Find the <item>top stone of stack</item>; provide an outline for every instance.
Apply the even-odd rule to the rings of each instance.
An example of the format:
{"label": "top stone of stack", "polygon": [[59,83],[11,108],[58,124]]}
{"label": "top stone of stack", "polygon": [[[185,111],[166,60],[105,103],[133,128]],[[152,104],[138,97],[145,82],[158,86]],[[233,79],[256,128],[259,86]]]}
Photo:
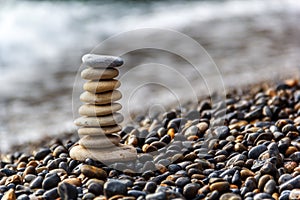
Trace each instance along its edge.
{"label": "top stone of stack", "polygon": [[121,66],[124,63],[122,59],[118,57],[105,55],[87,54],[82,57],[82,59],[83,65],[87,67],[98,68],[102,68],[117,67]]}

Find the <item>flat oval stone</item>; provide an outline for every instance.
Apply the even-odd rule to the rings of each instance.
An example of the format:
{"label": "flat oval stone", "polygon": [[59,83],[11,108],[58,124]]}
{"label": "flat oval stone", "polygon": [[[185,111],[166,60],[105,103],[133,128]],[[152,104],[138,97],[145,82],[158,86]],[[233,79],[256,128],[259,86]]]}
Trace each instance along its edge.
{"label": "flat oval stone", "polygon": [[230,189],[230,186],[228,182],[222,181],[221,182],[217,182],[210,185],[210,189],[211,191],[216,190],[220,192],[227,191]]}
{"label": "flat oval stone", "polygon": [[112,56],[106,55],[105,55],[87,54],[82,57],[82,61],[85,66],[93,67],[94,68],[103,68],[114,67],[118,67],[124,64],[123,60],[119,57]]}
{"label": "flat oval stone", "polygon": [[83,89],[92,93],[100,93],[110,91],[119,88],[121,84],[118,80],[112,79],[113,80],[109,80],[93,81],[89,81],[87,82],[83,85]]}
{"label": "flat oval stone", "polygon": [[121,161],[125,162],[126,161],[135,160],[137,157],[136,149],[135,148],[131,146],[123,145],[119,144],[116,148],[116,146],[110,148],[96,149],[87,149],[80,145],[77,145],[73,147],[70,151],[70,157],[76,160],[83,161],[87,160],[86,159],[86,158],[90,158],[94,160],[100,161],[104,163],[111,163]]}
{"label": "flat oval stone", "polygon": [[109,126],[117,124],[122,122],[124,118],[123,117],[120,113],[115,113],[112,115],[110,115],[98,117],[81,117],[77,119],[76,119],[74,123],[78,126],[94,127]]}
{"label": "flat oval stone", "polygon": [[89,128],[87,127],[83,127],[78,130],[78,134],[81,135],[100,135],[107,134],[116,133],[122,130],[121,126],[117,125],[115,126],[109,126],[98,128],[100,127],[93,127]]}
{"label": "flat oval stone", "polygon": [[94,104],[99,104],[97,105],[105,104],[109,104],[120,99],[121,99],[122,95],[120,91],[116,90],[111,91],[97,94],[94,94],[90,92],[83,92],[80,96],[80,100],[83,102]]}
{"label": "flat oval stone", "polygon": [[264,145],[263,144],[256,146],[252,147],[248,153],[248,157],[250,158],[257,159],[263,152],[267,150],[267,147]]}
{"label": "flat oval stone", "polygon": [[87,148],[92,148],[90,149],[98,148],[96,149],[111,147],[111,146],[119,144],[121,139],[119,135],[113,134],[109,135],[106,136],[108,137],[102,136],[93,136],[87,135],[82,138],[79,140],[79,144]]}
{"label": "flat oval stone", "polygon": [[85,69],[81,72],[81,76],[83,79],[90,80],[103,80],[112,79],[118,76],[119,75],[119,71],[118,70],[113,68],[103,69],[98,69],[92,68],[88,67],[90,68]]}
{"label": "flat oval stone", "polygon": [[85,104],[80,107],[79,110],[79,114],[82,116],[98,116],[107,115],[118,111],[122,108],[121,104],[117,103],[111,103],[113,104],[101,105]]}
{"label": "flat oval stone", "polygon": [[95,167],[96,166],[86,165],[82,165],[80,169],[82,174],[86,176],[87,177],[92,178],[96,178],[101,180],[105,180],[107,178],[107,174],[106,171],[101,168]]}

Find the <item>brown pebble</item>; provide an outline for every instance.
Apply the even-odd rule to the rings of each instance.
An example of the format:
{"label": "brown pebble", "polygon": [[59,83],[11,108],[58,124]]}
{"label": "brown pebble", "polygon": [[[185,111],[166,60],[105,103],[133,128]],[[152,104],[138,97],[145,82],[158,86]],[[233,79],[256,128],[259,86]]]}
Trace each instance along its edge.
{"label": "brown pebble", "polygon": [[194,174],[190,177],[193,179],[196,179],[201,180],[205,178],[205,175],[201,174]]}
{"label": "brown pebble", "polygon": [[246,146],[241,143],[236,143],[234,146],[234,150],[238,152],[242,152],[247,150],[247,147],[244,147]]}
{"label": "brown pebble", "polygon": [[107,177],[107,173],[102,169],[94,166],[88,165],[83,165],[81,168],[81,170],[82,174],[83,174],[88,177],[93,178],[97,178],[103,180],[105,180]]}
{"label": "brown pebble", "polygon": [[26,167],[26,163],[24,162],[20,162],[17,166],[17,170],[18,170],[22,169]]}
{"label": "brown pebble", "polygon": [[262,192],[266,183],[271,179],[273,179],[273,177],[271,175],[267,174],[263,175],[263,176],[259,178],[258,185],[258,189]]}
{"label": "brown pebble", "polygon": [[38,163],[40,162],[34,160],[30,161],[27,165],[27,166],[31,166],[36,167],[40,164]]}
{"label": "brown pebble", "polygon": [[152,152],[157,151],[157,148],[154,146],[152,146],[148,144],[144,144],[142,148],[142,149],[144,153],[148,153]]}
{"label": "brown pebble", "polygon": [[246,179],[247,177],[252,176],[252,177],[256,174],[250,170],[246,168],[245,168],[240,171],[241,177],[242,179]]}
{"label": "brown pebble", "polygon": [[75,186],[80,187],[81,185],[82,184],[80,179],[78,178],[66,178],[68,179],[64,179],[62,182],[68,183]]}
{"label": "brown pebble", "polygon": [[288,173],[292,173],[294,170],[298,165],[296,162],[292,161],[289,161],[284,163],[284,168]]}
{"label": "brown pebble", "polygon": [[1,200],[16,200],[16,197],[14,189],[13,190],[12,188],[8,190],[4,195]]}
{"label": "brown pebble", "polygon": [[167,133],[171,138],[172,140],[175,136],[175,129],[174,128],[170,128]]}
{"label": "brown pebble", "polygon": [[48,167],[44,166],[43,166],[36,168],[36,172],[39,173],[45,170],[48,170]]}
{"label": "brown pebble", "polygon": [[227,191],[230,189],[230,184],[228,182],[222,181],[223,182],[218,182],[211,184],[209,188],[210,188],[211,192],[212,191],[216,190],[220,192]]}
{"label": "brown pebble", "polygon": [[298,151],[298,149],[294,146],[289,146],[285,153],[286,156],[289,156],[294,153]]}
{"label": "brown pebble", "polygon": [[22,183],[22,177],[19,175],[14,175],[10,176],[6,179],[5,184],[6,185],[11,184],[9,183],[20,184]]}
{"label": "brown pebble", "polygon": [[160,164],[155,164],[156,169],[162,174],[168,171],[168,170],[164,165]]}

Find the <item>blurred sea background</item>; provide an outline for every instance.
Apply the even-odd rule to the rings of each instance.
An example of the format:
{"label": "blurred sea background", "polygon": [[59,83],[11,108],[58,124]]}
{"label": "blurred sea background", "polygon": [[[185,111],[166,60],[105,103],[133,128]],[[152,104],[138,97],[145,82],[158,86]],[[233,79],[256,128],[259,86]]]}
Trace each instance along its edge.
{"label": "blurred sea background", "polygon": [[[64,132],[75,130],[73,123],[72,97],[73,87],[77,73],[80,68],[81,56],[89,52],[102,41],[116,34],[140,28],[165,28],[175,30],[185,34],[199,42],[206,50],[219,68],[226,89],[232,87],[238,88],[263,81],[276,81],[285,77],[298,77],[300,66],[300,2],[296,0],[275,0],[263,1],[259,0],[199,1],[170,0],[152,1],[135,1],[131,0],[121,1],[44,1],[0,0],[0,147],[0,151],[6,151],[11,145],[30,140],[34,140],[47,135],[58,135]],[[137,54],[133,53],[123,56],[133,68],[136,64],[156,62],[167,65],[181,73],[185,73],[191,84],[199,87],[199,96],[208,94],[203,80],[193,76],[192,71],[187,67],[185,62],[178,61],[178,57],[167,54],[161,57],[160,52],[150,51],[145,51]],[[130,86],[131,90],[136,87],[137,80],[142,79],[146,80],[154,76],[171,81],[172,89],[180,96],[188,96],[189,90],[167,71],[162,73],[148,66],[135,71],[121,84]],[[147,104],[168,105],[172,104],[172,95],[163,89],[145,87],[136,93],[134,104],[130,105],[139,110],[148,110]],[[212,69],[199,57],[199,64],[208,76],[213,79],[216,75]],[[110,52],[117,52],[118,48],[126,48],[126,44],[134,43],[134,41],[125,41],[118,46],[111,47]],[[161,43],[165,42],[164,37],[157,36],[155,40]],[[123,95],[132,95],[132,91],[127,91],[121,88]],[[182,44],[175,44],[189,51],[193,51]],[[126,71],[127,64],[121,70]]]}

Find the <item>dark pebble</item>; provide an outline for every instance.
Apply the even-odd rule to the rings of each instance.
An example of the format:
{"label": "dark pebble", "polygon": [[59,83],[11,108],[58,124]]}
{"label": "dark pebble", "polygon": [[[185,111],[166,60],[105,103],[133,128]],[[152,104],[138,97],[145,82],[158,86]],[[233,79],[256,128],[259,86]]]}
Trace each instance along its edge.
{"label": "dark pebble", "polygon": [[278,182],[280,185],[292,179],[294,177],[290,174],[284,174],[279,177]]}
{"label": "dark pebble", "polygon": [[109,198],[115,195],[127,195],[127,186],[123,183],[119,181],[115,180],[111,180],[107,181],[104,185],[104,195],[108,198]]}
{"label": "dark pebble", "polygon": [[300,185],[300,175],[299,175],[295,177],[288,181],[287,181],[279,186],[279,192],[282,192],[284,190],[291,190],[295,188],[293,187]]}
{"label": "dark pebble", "polygon": [[290,154],[290,158],[294,161],[299,163],[300,161],[300,152],[298,151],[296,152],[291,155]]}
{"label": "dark pebble", "polygon": [[54,188],[53,188],[47,191],[43,194],[43,196],[45,199],[49,199],[50,200],[58,198],[59,196],[58,192],[56,187]]}
{"label": "dark pebble", "polygon": [[259,193],[254,195],[254,200],[260,200],[264,199],[269,200],[276,200],[272,197],[273,196],[267,193]]}
{"label": "dark pebble", "polygon": [[183,191],[183,195],[188,199],[192,199],[197,195],[199,188],[200,190],[200,185],[196,183],[188,183],[188,184],[184,186]]}
{"label": "dark pebble", "polygon": [[226,126],[219,126],[221,127],[217,127],[214,131],[217,136],[220,140],[223,139],[225,139],[229,134],[229,128]]}
{"label": "dark pebble", "polygon": [[61,199],[64,200],[76,200],[78,196],[77,190],[75,186],[71,185],[72,184],[62,182],[62,183],[59,184],[58,189],[58,193]]}
{"label": "dark pebble", "polygon": [[87,192],[89,193],[84,194],[82,198],[84,200],[91,200],[95,198],[96,197],[93,193]]}
{"label": "dark pebble", "polygon": [[31,189],[41,188],[42,186],[43,181],[43,177],[41,176],[37,176],[36,178],[32,180],[29,186]]}
{"label": "dark pebble", "polygon": [[55,173],[56,174],[51,174],[47,177],[44,180],[42,184],[42,188],[46,190],[48,190],[52,188],[57,187],[58,183],[61,181],[59,176]]}
{"label": "dark pebble", "polygon": [[154,193],[157,187],[157,184],[154,182],[149,181],[145,184],[144,191],[145,191],[149,193]]}
{"label": "dark pebble", "polygon": [[88,185],[88,191],[96,195],[97,196],[101,194],[103,194],[103,185],[102,185],[98,183],[95,182]]}
{"label": "dark pebble", "polygon": [[143,198],[146,196],[146,192],[141,191],[137,190],[129,190],[128,192],[128,196],[132,196],[136,198],[140,197],[144,197]]}
{"label": "dark pebble", "polygon": [[257,159],[260,155],[261,153],[267,150],[267,147],[264,145],[263,144],[256,146],[252,147],[248,153],[248,157],[252,159]]}
{"label": "dark pebble", "polygon": [[20,194],[22,195],[18,196],[17,200],[30,200],[29,196],[26,194]]}
{"label": "dark pebble", "polygon": [[157,192],[159,193],[150,194],[146,195],[146,200],[166,200],[167,198],[166,193],[164,192]]}
{"label": "dark pebble", "polygon": [[40,160],[44,159],[47,155],[51,153],[51,150],[48,148],[45,148],[41,149],[37,152],[36,152],[34,156],[36,160]]}
{"label": "dark pebble", "polygon": [[271,194],[272,195],[276,190],[276,182],[272,179],[268,181],[264,187],[264,192],[267,193]]}
{"label": "dark pebble", "polygon": [[179,177],[175,182],[176,186],[181,187],[179,188],[183,188],[186,184],[190,183],[190,178],[186,177]]}

